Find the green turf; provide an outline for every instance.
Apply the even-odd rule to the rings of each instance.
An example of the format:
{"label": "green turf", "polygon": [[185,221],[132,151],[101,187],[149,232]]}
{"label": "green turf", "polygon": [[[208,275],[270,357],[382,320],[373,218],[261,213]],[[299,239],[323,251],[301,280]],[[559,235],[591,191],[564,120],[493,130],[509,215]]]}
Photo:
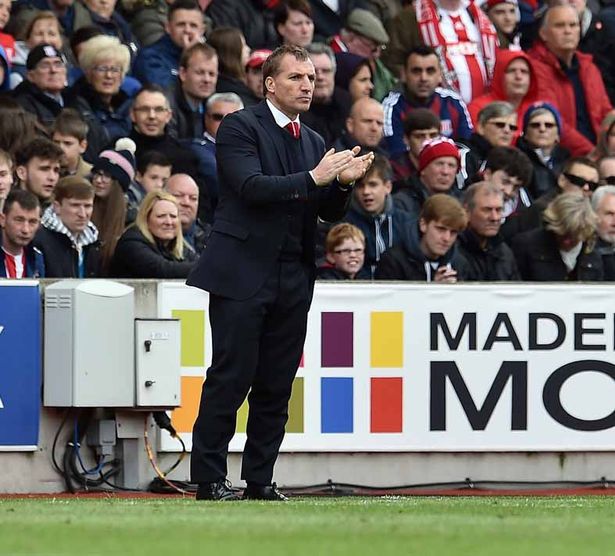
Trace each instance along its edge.
{"label": "green turf", "polygon": [[295,499],[287,504],[255,502],[206,503],[177,499],[105,499],[99,500],[69,499],[0,499],[0,555],[158,555],[203,554],[215,556],[306,555],[459,555],[574,556],[615,554],[615,497],[589,497],[405,498],[399,497],[318,499]]}

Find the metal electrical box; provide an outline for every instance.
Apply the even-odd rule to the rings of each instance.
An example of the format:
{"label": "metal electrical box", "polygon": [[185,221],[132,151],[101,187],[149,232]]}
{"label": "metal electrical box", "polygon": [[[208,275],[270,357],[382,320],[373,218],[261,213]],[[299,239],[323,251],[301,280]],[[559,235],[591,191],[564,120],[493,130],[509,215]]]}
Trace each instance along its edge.
{"label": "metal electrical box", "polygon": [[104,280],[63,280],[45,288],[44,395],[44,405],[62,407],[133,407],[135,402],[134,357],[134,289],[121,283]]}
{"label": "metal electrical box", "polygon": [[179,407],[181,399],[180,395],[181,383],[181,347],[180,342],[181,336],[180,323],[179,319],[135,319],[135,365],[136,387],[136,406],[141,407]]}

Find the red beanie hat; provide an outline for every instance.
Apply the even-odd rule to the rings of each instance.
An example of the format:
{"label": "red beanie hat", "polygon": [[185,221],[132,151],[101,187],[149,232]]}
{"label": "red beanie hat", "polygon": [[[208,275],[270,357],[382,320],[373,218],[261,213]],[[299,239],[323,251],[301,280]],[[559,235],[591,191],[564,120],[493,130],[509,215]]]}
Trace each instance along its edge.
{"label": "red beanie hat", "polygon": [[435,159],[443,157],[454,157],[456,160],[459,168],[460,162],[460,154],[458,149],[454,142],[450,139],[445,137],[440,137],[424,143],[419,155],[419,173],[430,164]]}
{"label": "red beanie hat", "polygon": [[487,0],[486,4],[485,2],[485,7],[487,11],[496,5],[503,3],[510,3],[516,5],[518,5],[518,0]]}

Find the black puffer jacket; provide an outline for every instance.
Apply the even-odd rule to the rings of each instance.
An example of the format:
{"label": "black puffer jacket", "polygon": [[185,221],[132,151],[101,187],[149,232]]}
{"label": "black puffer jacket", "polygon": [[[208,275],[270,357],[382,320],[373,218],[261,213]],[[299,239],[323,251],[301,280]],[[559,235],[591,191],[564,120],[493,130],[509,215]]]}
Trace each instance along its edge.
{"label": "black puffer jacket", "polygon": [[520,277],[514,255],[510,249],[499,235],[488,239],[485,248],[481,247],[478,236],[472,230],[467,229],[459,237],[459,248],[460,254],[465,260],[467,264],[467,274],[465,278],[468,281],[519,281]]}
{"label": "black puffer jacket", "polygon": [[39,88],[31,82],[25,79],[11,93],[12,97],[27,111],[35,115],[41,124],[49,128],[54,123],[56,118],[63,109],[61,104],[46,94]]}
{"label": "black puffer jacket", "polygon": [[557,180],[565,162],[570,156],[569,151],[558,145],[555,146],[552,152],[550,164],[547,166],[535,151],[533,147],[521,136],[517,141],[517,148],[526,154],[532,163],[533,171],[531,183],[526,187],[534,200],[547,193],[557,190]]}

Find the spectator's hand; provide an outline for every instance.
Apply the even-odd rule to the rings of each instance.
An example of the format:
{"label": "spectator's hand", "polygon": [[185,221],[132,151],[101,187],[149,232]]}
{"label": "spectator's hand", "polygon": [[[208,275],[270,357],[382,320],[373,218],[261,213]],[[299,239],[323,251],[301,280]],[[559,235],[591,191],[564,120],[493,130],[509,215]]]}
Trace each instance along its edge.
{"label": "spectator's hand", "polygon": [[374,158],[374,153],[370,152],[362,156],[356,156],[360,151],[360,146],[355,146],[352,150],[355,156],[347,168],[341,172],[338,177],[339,182],[344,185],[348,185],[363,177],[373,162]]}
{"label": "spectator's hand", "polygon": [[434,282],[449,283],[457,283],[457,272],[448,265],[444,266],[440,266],[437,270],[434,277]]}
{"label": "spectator's hand", "polygon": [[332,147],[322,158],[317,166],[313,169],[312,174],[317,186],[321,187],[327,185],[343,172],[350,167],[357,153],[355,149],[336,152]]}

